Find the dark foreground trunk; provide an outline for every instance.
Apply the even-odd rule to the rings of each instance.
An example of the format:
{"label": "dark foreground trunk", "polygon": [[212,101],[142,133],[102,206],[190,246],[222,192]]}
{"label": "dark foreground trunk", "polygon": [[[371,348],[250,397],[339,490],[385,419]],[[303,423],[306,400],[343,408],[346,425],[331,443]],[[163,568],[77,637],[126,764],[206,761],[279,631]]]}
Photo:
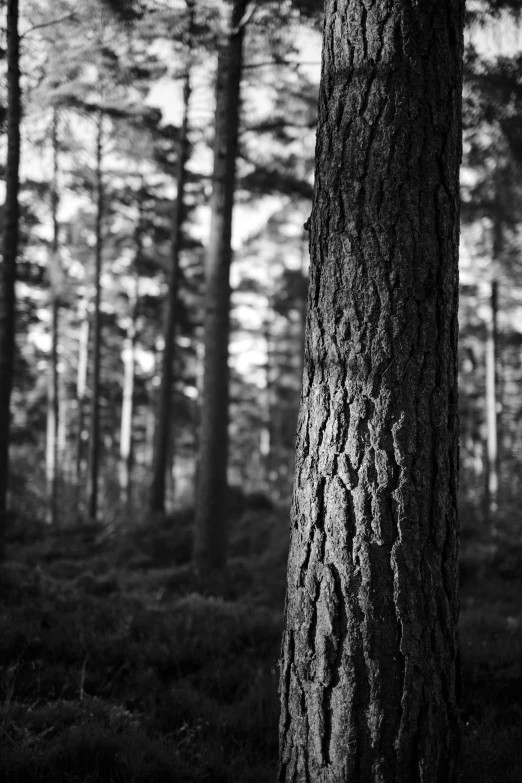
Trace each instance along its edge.
{"label": "dark foreground trunk", "polygon": [[316,161],[316,186],[311,221],[311,263],[304,372],[298,432],[287,590],[286,623],[281,660],[280,783],[453,783],[459,778],[458,516],[457,323],[463,0],[371,3],[360,0],[328,0],[326,8]]}
{"label": "dark foreground trunk", "polygon": [[7,107],[7,159],[5,175],[6,189],[4,212],[3,258],[0,268],[0,561],[3,557],[6,519],[9,464],[10,418],[10,404],[13,376],[15,336],[15,292],[16,266],[19,238],[19,204],[18,200],[19,180],[21,103],[19,59],[18,0],[7,0]]}
{"label": "dark foreground trunk", "polygon": [[219,54],[217,75],[213,187],[211,206],[211,227],[206,262],[206,286],[204,328],[204,375],[202,396],[196,518],[195,556],[200,572],[223,569],[226,559],[226,520],[228,421],[228,350],[230,291],[231,234],[237,150],[244,28],[243,19],[248,0],[234,0],[228,35]]}

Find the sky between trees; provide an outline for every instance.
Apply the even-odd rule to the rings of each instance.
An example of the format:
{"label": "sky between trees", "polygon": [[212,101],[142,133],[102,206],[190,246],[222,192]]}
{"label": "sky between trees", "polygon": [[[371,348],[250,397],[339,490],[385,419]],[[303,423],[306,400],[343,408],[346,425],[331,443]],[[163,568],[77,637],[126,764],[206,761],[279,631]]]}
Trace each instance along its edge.
{"label": "sky between trees", "polygon": [[[104,90],[107,111],[103,156],[107,211],[104,217],[101,283],[102,341],[102,453],[104,497],[118,498],[122,394],[130,350],[133,364],[132,474],[138,487],[147,485],[162,351],[161,315],[167,283],[171,206],[176,197],[176,163],[186,52],[193,47],[188,135],[190,146],[177,327],[178,354],[174,373],[172,419],[177,436],[168,475],[167,504],[188,501],[193,491],[198,437],[198,402],[201,392],[203,263],[209,231],[216,48],[215,37],[223,9],[221,3],[202,3],[191,44],[187,37],[185,3],[153,4],[132,20],[101,6],[81,14],[67,4],[22,3],[20,20],[23,105],[21,172],[22,237],[17,288],[19,301],[16,376],[13,393],[14,475],[31,473],[33,489],[42,500],[47,496],[43,476],[51,340],[49,300],[55,287],[61,300],[57,361],[59,396],[60,463],[65,466],[62,491],[67,494],[87,471],[87,453],[78,457],[78,384],[81,324],[92,312],[94,231],[95,99]],[[312,6],[294,8],[289,4],[259,9],[248,21],[245,43],[233,236],[231,335],[230,480],[249,491],[265,491],[287,499],[291,488],[293,442],[300,378],[308,239],[303,227],[310,210],[321,38],[320,15]],[[461,253],[461,398],[463,491],[478,504],[484,491],[493,418],[487,416],[487,335],[492,333],[491,280],[498,286],[495,341],[497,455],[489,458],[497,468],[505,502],[512,502],[517,490],[513,479],[520,460],[519,359],[522,316],[518,264],[518,157],[516,121],[520,27],[507,15],[467,27],[464,157],[461,177],[463,205]],[[59,250],[53,263],[49,261],[53,239],[50,186],[54,157],[51,134],[53,112],[58,113],[57,213]],[[503,204],[501,257],[493,260],[494,209],[493,179]],[[142,258],[137,261],[132,238],[142,208]],[[85,433],[89,430],[90,358],[85,385]]]}

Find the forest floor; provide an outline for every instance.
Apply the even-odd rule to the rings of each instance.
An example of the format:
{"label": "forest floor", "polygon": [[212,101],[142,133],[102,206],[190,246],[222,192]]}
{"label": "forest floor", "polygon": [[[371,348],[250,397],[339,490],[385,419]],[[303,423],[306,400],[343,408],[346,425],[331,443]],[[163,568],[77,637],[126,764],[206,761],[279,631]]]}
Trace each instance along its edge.
{"label": "forest floor", "polygon": [[[26,783],[157,782],[198,783],[274,783],[276,770],[278,709],[277,676],[285,582],[287,519],[282,511],[251,508],[232,524],[229,577],[214,596],[201,592],[190,567],[190,513],[181,513],[160,523],[111,528],[79,526],[58,532],[29,530],[16,525],[7,551],[8,561],[0,576],[0,781]],[[522,546],[511,537],[500,534],[478,537],[465,527],[462,538],[462,595],[461,628],[464,687],[464,781],[471,783],[519,783],[522,779]]]}

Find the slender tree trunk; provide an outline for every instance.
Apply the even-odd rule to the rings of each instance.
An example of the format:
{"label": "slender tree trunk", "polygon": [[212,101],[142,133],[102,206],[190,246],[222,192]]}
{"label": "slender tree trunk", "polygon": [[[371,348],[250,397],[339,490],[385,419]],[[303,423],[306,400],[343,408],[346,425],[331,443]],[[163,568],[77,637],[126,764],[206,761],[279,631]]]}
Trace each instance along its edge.
{"label": "slender tree trunk", "polygon": [[58,483],[57,476],[58,456],[57,452],[58,444],[59,411],[58,386],[58,338],[59,306],[57,297],[53,295],[51,303],[51,347],[49,361],[50,365],[49,372],[47,402],[46,462],[46,474],[48,501],[49,505],[48,512],[48,519],[51,524],[57,524],[57,493]]}
{"label": "slender tree trunk", "polygon": [[211,224],[206,263],[206,285],[204,327],[204,370],[201,415],[197,497],[196,502],[195,558],[201,573],[224,568],[226,561],[227,533],[226,528],[228,424],[228,342],[229,332],[231,239],[240,103],[240,88],[243,60],[244,16],[248,0],[233,0],[230,27],[227,39],[219,53],[217,73],[213,189],[211,204]]}
{"label": "slender tree trunk", "polygon": [[[132,316],[123,349],[124,374],[121,418],[119,475],[120,485],[120,500],[125,507],[130,501],[132,464],[132,425],[134,401],[135,363],[135,351],[137,330],[136,325],[138,302],[138,277],[136,277],[136,285],[135,296],[132,308]],[[141,254],[140,239],[138,239],[138,258]]]}
{"label": "slender tree trunk", "polygon": [[77,401],[77,439],[76,462],[76,484],[78,499],[79,500],[80,492],[83,482],[83,471],[84,453],[83,436],[85,417],[85,410],[87,378],[89,335],[89,321],[88,304],[85,300],[85,311],[81,322],[79,331],[78,354],[77,383],[76,395]]}
{"label": "slender tree trunk", "polygon": [[143,461],[148,473],[148,469],[152,467],[153,458],[154,436],[154,427],[155,423],[154,408],[154,391],[153,388],[149,390],[149,404],[146,415],[146,428],[144,446],[144,459]]}
{"label": "slender tree trunk", "polygon": [[88,516],[92,520],[96,520],[98,513],[98,495],[100,444],[100,373],[101,351],[101,283],[102,249],[103,195],[103,178],[102,165],[103,143],[103,113],[100,109],[98,117],[98,123],[96,147],[96,209],[95,232],[96,237],[95,252],[95,275],[94,282],[95,288],[93,322],[93,362],[90,435],[89,448]]}
{"label": "slender tree trunk", "polygon": [[6,528],[9,461],[10,421],[10,405],[13,377],[15,339],[15,292],[16,266],[19,238],[19,204],[18,200],[19,184],[21,101],[19,59],[18,0],[7,0],[7,32],[7,160],[5,174],[6,190],[4,214],[3,259],[0,269],[0,562],[4,556],[5,526]]}
{"label": "slender tree trunk", "polygon": [[124,372],[120,441],[120,460],[119,465],[120,499],[124,506],[130,502],[133,453],[132,423],[134,411],[135,359],[135,350],[137,335],[137,322],[139,303],[139,277],[142,252],[144,182],[142,178],[138,199],[138,220],[135,235],[136,242],[135,271],[135,287],[133,299],[131,306],[132,313],[131,320],[123,350]]}
{"label": "slender tree trunk", "polygon": [[176,465],[176,458],[174,446],[174,442],[169,448],[167,459],[167,478],[166,495],[167,501],[166,505],[168,509],[172,508],[174,504],[176,485],[175,473]]}
{"label": "slender tree trunk", "polygon": [[[55,270],[51,275],[50,285],[51,293],[51,341],[50,362],[48,384],[47,409],[46,466],[47,491],[49,504],[48,515],[49,522],[54,525],[57,521],[58,461],[59,400],[58,353],[59,327],[59,299],[60,293],[58,289]],[[59,248],[59,228],[57,215],[58,201],[58,112],[54,108],[52,122],[53,172],[51,184],[51,208],[53,228],[53,235],[51,247],[52,256],[50,264],[58,268],[59,262],[58,256]]]}
{"label": "slender tree trunk", "polygon": [[135,329],[130,329],[125,341],[123,350],[124,370],[124,380],[121,419],[120,450],[119,478],[120,482],[120,499],[123,505],[127,505],[130,498],[132,449],[132,429],[135,359]]}
{"label": "slender tree trunk", "polygon": [[171,438],[173,369],[175,356],[175,339],[179,273],[179,260],[182,243],[182,229],[184,217],[184,198],[186,179],[186,166],[189,152],[188,125],[189,107],[191,90],[189,61],[185,77],[184,90],[183,117],[180,133],[177,169],[177,193],[172,224],[171,253],[171,261],[166,308],[164,331],[164,346],[162,359],[161,380],[159,391],[154,440],[152,479],[149,498],[150,510],[160,512],[165,511],[166,478],[169,451]]}
{"label": "slender tree trunk", "polygon": [[264,326],[264,332],[266,356],[265,372],[266,394],[266,421],[261,442],[262,447],[261,452],[264,457],[267,492],[271,494],[272,484],[273,458],[274,443],[273,412],[272,351],[272,337],[271,328],[273,311],[271,298],[269,295],[267,303],[267,314]]}
{"label": "slender tree trunk", "polygon": [[279,783],[455,783],[459,778],[458,483],[457,339],[459,214],[459,167],[461,156],[461,117],[463,0],[372,3],[361,0],[327,0],[325,17],[316,155],[316,180],[310,232],[311,261],[304,373],[298,429],[282,662]]}
{"label": "slender tree trunk", "polygon": [[71,470],[71,465],[67,453],[67,429],[69,425],[69,403],[65,383],[59,384],[59,397],[58,432],[57,437],[58,463],[61,467],[59,474],[59,488],[65,483],[69,484],[73,476]]}
{"label": "slender tree trunk", "polygon": [[495,513],[498,509],[499,470],[498,431],[497,395],[497,357],[498,335],[497,324],[498,302],[498,280],[492,279],[490,287],[490,309],[487,327],[486,350],[486,411],[487,433],[487,479],[486,490],[487,494],[486,509],[488,516]]}

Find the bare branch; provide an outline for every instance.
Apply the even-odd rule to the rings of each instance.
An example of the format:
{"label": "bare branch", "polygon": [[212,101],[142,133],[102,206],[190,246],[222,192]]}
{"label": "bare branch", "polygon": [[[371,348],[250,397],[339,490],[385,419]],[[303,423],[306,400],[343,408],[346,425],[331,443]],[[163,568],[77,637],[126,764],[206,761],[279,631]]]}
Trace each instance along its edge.
{"label": "bare branch", "polygon": [[243,69],[253,69],[261,67],[274,66],[295,66],[297,69],[301,66],[317,66],[321,65],[321,62],[317,60],[313,61],[281,60],[276,59],[268,61],[263,61],[255,63],[247,63],[243,65]]}
{"label": "bare branch", "polygon": [[31,27],[22,34],[20,36],[20,41],[28,35],[36,30],[45,28],[67,21],[71,19],[76,18],[77,14],[73,12],[69,14],[64,16],[57,19],[51,20],[47,22],[35,25]]}

